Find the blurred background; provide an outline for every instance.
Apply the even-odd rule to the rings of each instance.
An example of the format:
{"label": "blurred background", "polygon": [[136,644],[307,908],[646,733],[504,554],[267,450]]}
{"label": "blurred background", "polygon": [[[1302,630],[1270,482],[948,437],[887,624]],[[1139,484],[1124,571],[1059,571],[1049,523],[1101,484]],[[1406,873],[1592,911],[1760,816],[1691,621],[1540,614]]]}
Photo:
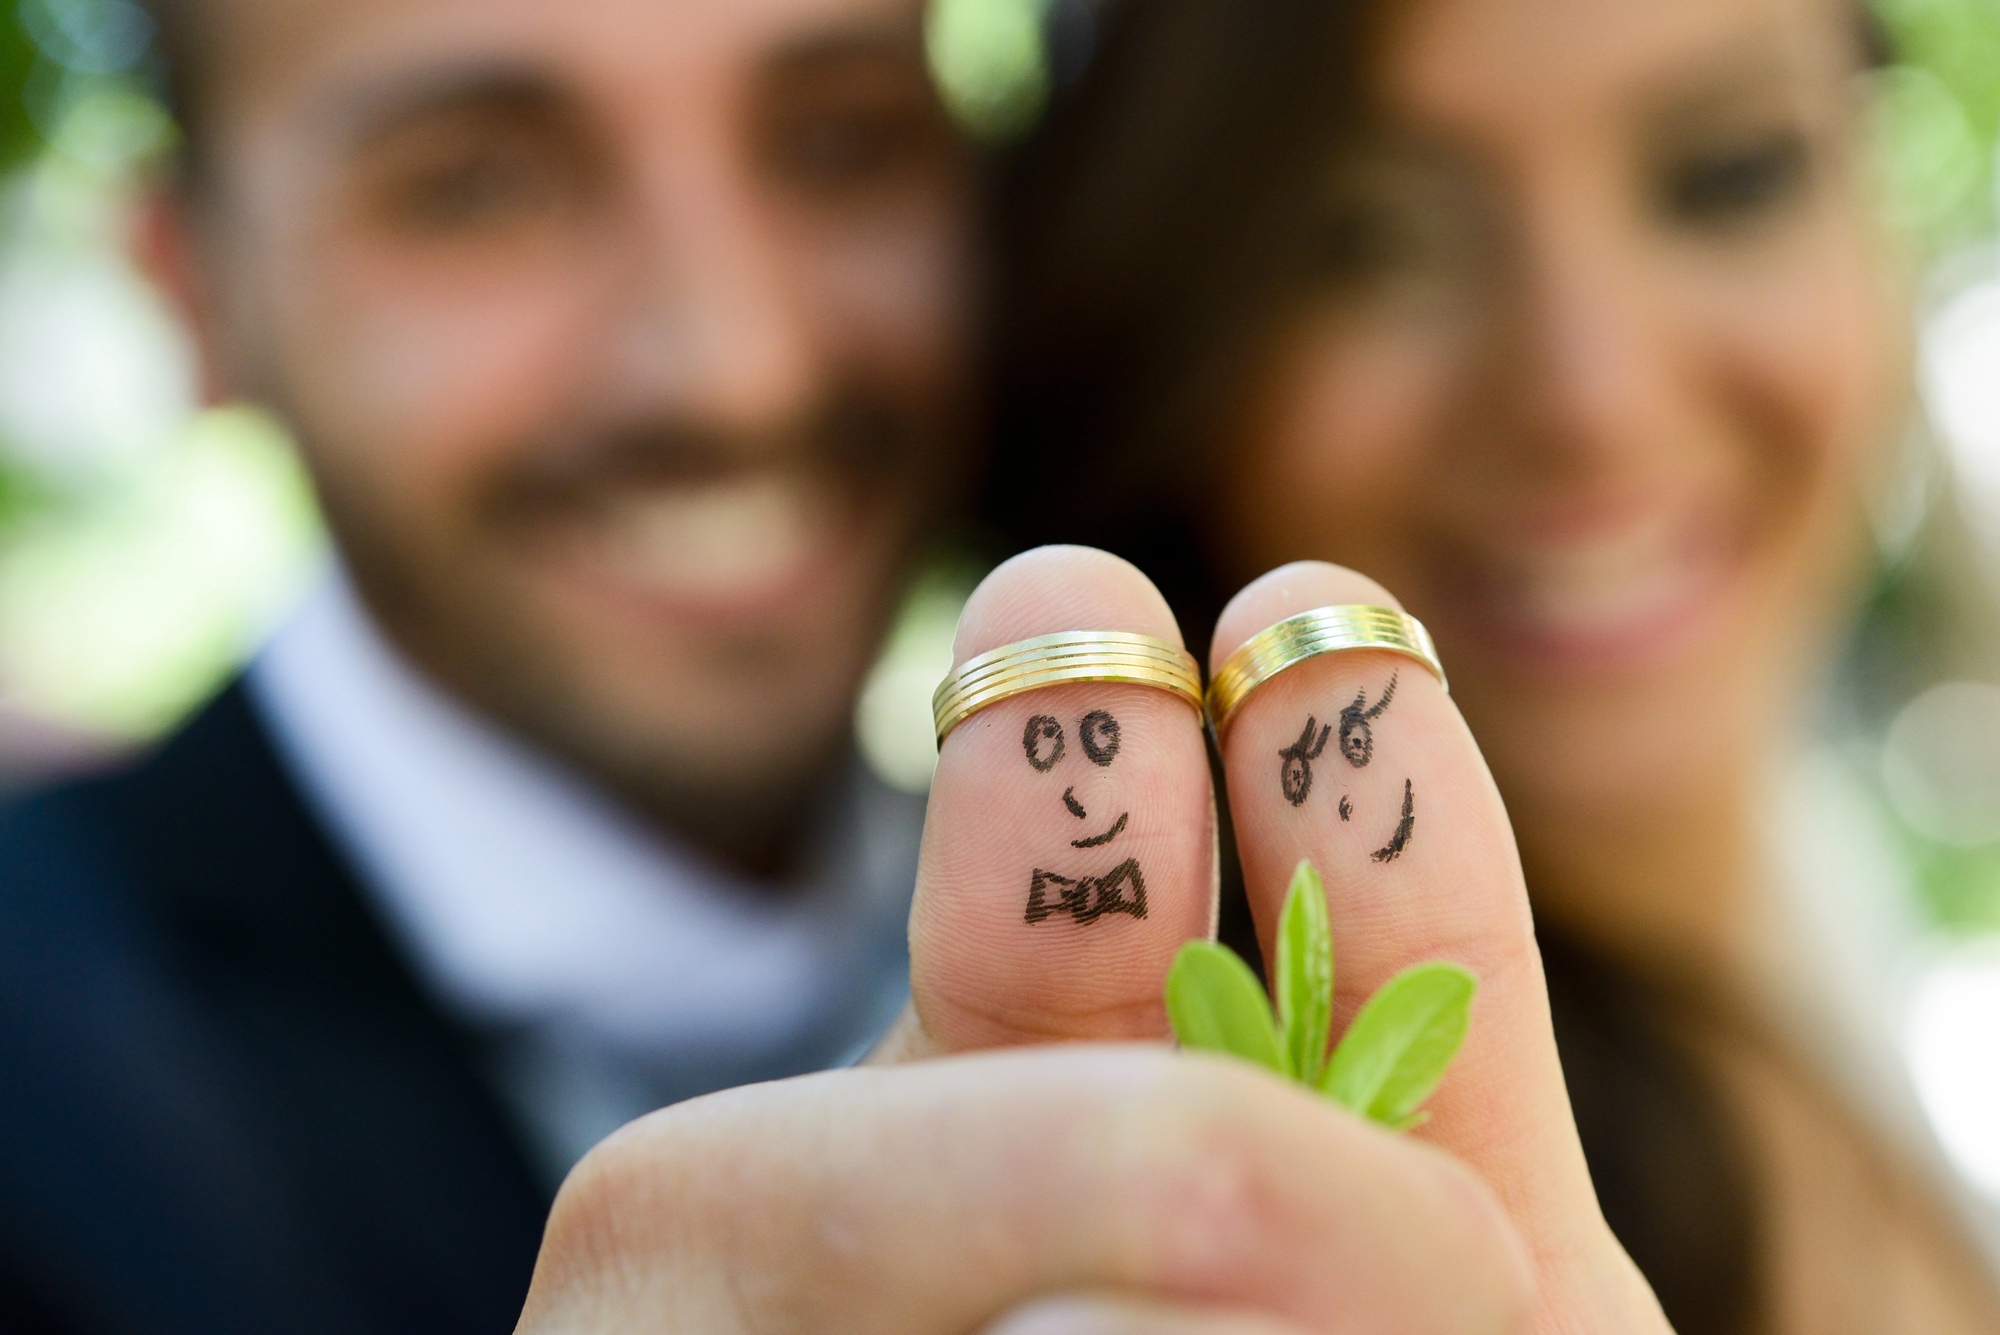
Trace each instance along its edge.
{"label": "blurred background", "polygon": [[[161,736],[227,678],[315,576],[323,546],[308,490],[283,434],[266,418],[242,407],[199,408],[180,336],[126,259],[128,201],[175,131],[149,89],[151,25],[125,0],[23,0],[0,18],[0,786],[85,767]],[[2000,576],[2000,0],[1885,0],[1878,6],[1897,58],[1878,78],[1878,124],[1893,221],[1925,276],[1919,333],[1925,432],[1879,521],[1882,564],[1872,642],[1861,644],[1822,716],[1827,748],[1865,780],[1905,864],[1897,873],[1923,946],[1900,961],[1895,1018],[1931,1119],[1966,1175],[2000,1198],[2000,650],[2000,626],[1950,662],[1947,681],[1898,674],[1898,626],[1920,634],[1923,609],[1901,606],[1916,535],[1939,506],[1960,507],[1970,562]],[[1052,0],[939,0],[929,29],[932,64],[957,113],[976,134],[1001,142],[1031,126],[1068,56],[1089,45],[1088,10]],[[898,787],[921,791],[930,776],[929,694],[948,666],[950,628],[977,569],[944,563],[919,582],[860,707],[858,727],[870,762]]]}

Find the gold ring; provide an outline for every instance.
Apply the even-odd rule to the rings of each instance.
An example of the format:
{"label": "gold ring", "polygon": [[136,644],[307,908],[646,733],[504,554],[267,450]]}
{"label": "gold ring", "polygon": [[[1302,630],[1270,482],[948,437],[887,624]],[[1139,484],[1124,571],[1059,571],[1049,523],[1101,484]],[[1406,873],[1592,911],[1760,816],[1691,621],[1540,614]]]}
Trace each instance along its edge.
{"label": "gold ring", "polygon": [[1178,647],[1147,635],[1116,632],[1077,631],[1042,636],[1003,646],[971,658],[940,684],[933,698],[935,728],[939,747],[954,728],[978,711],[1017,694],[1072,682],[1132,683],[1157,687],[1176,695],[1201,714],[1203,703],[1197,660]]}
{"label": "gold ring", "polygon": [[1428,630],[1414,618],[1393,609],[1363,605],[1328,606],[1293,616],[1268,627],[1237,649],[1214,675],[1207,696],[1208,712],[1220,743],[1235,712],[1256,688],[1297,664],[1325,654],[1362,649],[1388,650],[1414,659],[1426,666],[1449,692],[1449,684]]}

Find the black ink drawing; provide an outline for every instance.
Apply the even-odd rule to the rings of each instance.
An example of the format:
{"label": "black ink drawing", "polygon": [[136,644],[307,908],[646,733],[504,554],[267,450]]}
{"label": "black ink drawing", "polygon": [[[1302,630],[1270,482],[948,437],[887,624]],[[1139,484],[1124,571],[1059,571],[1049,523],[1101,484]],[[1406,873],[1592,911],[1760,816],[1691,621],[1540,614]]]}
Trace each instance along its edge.
{"label": "black ink drawing", "polygon": [[[1072,841],[1072,846],[1081,849],[1100,847],[1111,842],[1127,827],[1130,812],[1121,815],[1107,831],[1097,836]],[[1070,813],[1079,820],[1087,819],[1087,810],[1075,799],[1073,787],[1064,792],[1063,801]]]}
{"label": "black ink drawing", "polygon": [[1410,780],[1406,780],[1401,819],[1388,844],[1372,855],[1375,861],[1383,863],[1391,862],[1401,855],[1408,845],[1413,832],[1414,818],[1413,786]]}
{"label": "black ink drawing", "polygon": [[[1064,731],[1058,719],[1045,715],[1036,715],[1028,720],[1023,735],[1023,748],[1030,765],[1039,772],[1048,773],[1066,756]],[[1079,742],[1086,756],[1096,765],[1106,767],[1112,764],[1122,746],[1122,730],[1116,718],[1106,711],[1096,710],[1084,716],[1078,723]],[[1121,815],[1107,831],[1094,837],[1072,841],[1072,846],[1081,849],[1101,847],[1115,840],[1125,829],[1129,821],[1129,812]],[[1063,806],[1078,820],[1088,819],[1088,813],[1070,786],[1062,795]]]}
{"label": "black ink drawing", "polygon": [[1353,810],[1349,795],[1343,795],[1338,806],[1339,817],[1344,823],[1351,820]]}
{"label": "black ink drawing", "polygon": [[1295,807],[1302,806],[1309,796],[1313,783],[1312,762],[1318,759],[1325,749],[1332,730],[1331,725],[1319,725],[1316,716],[1309,716],[1298,740],[1290,746],[1281,750],[1281,788],[1288,802]]}
{"label": "black ink drawing", "polygon": [[1025,918],[1028,924],[1038,924],[1057,915],[1068,914],[1079,924],[1088,924],[1107,914],[1120,913],[1142,919],[1147,916],[1146,890],[1137,859],[1127,859],[1102,877],[1070,878],[1040,869],[1033,871]]}
{"label": "black ink drawing", "polygon": [[[1121,913],[1140,918],[1146,917],[1146,898],[1143,878],[1136,859],[1127,859],[1103,877],[1070,878],[1038,868],[1033,871],[1025,920],[1031,925],[1065,913],[1085,925],[1108,913]],[[1096,709],[1078,721],[1079,744],[1086,757],[1096,766],[1109,767],[1122,746],[1122,730],[1116,718],[1106,711]],[[1046,774],[1065,758],[1063,725],[1052,716],[1038,715],[1028,720],[1023,735],[1023,748],[1031,767]],[[1131,813],[1125,812],[1103,833],[1071,841],[1075,849],[1095,849],[1112,843],[1127,829]],[[1071,786],[1064,790],[1061,801],[1074,819],[1088,820],[1088,812]]]}
{"label": "black ink drawing", "polygon": [[1121,729],[1117,720],[1106,711],[1098,710],[1088,714],[1079,722],[1079,741],[1087,757],[1095,764],[1101,767],[1111,766],[1121,746]]}
{"label": "black ink drawing", "polygon": [[[1050,716],[1036,715],[1029,719],[1023,732],[1023,746],[1029,763],[1037,772],[1048,773],[1065,756],[1065,741],[1062,727],[1058,720]],[[1045,743],[1053,743],[1044,754],[1043,748]]]}
{"label": "black ink drawing", "polygon": [[1353,703],[1343,709],[1340,717],[1339,746],[1342,754],[1353,768],[1364,768],[1371,762],[1373,745],[1372,722],[1384,714],[1393,700],[1399,678],[1398,674],[1393,676],[1381,698],[1372,708],[1365,705],[1365,692],[1358,693]]}
{"label": "black ink drawing", "polygon": [[1129,813],[1123,813],[1106,833],[1089,838],[1072,841],[1072,846],[1081,849],[1100,847],[1109,843],[1122,833],[1128,823]]}

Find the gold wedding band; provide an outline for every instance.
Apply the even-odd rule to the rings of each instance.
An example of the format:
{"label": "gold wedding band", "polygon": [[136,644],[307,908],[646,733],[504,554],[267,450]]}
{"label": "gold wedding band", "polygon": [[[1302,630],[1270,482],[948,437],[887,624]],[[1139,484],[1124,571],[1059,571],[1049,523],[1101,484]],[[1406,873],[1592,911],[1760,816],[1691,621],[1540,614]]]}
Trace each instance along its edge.
{"label": "gold wedding band", "polygon": [[933,700],[935,730],[940,748],[953,729],[980,710],[1018,694],[1072,682],[1130,683],[1156,687],[1176,695],[1201,714],[1203,703],[1197,660],[1172,644],[1149,636],[1128,633],[1076,631],[1042,636],[1003,646],[968,660],[938,687]]}
{"label": "gold wedding band", "polygon": [[1258,687],[1297,664],[1325,654],[1362,649],[1388,650],[1416,660],[1428,668],[1449,692],[1449,685],[1429,632],[1419,621],[1397,610],[1366,605],[1327,606],[1288,618],[1265,629],[1234,652],[1212,679],[1207,696],[1208,713],[1220,742],[1235,711]]}

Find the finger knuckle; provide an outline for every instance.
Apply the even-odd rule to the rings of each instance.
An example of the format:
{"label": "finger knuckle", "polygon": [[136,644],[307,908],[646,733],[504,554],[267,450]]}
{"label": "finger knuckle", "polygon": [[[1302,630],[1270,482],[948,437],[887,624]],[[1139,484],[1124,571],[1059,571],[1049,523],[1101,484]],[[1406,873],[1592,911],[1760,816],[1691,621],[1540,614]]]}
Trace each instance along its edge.
{"label": "finger knuckle", "polygon": [[1298,1221],[1285,1181],[1282,1132],[1276,1106],[1288,1092],[1249,1068],[1223,1061],[1181,1061],[1164,1077],[1161,1096],[1153,1101],[1129,1166],[1146,1271],[1202,1290],[1241,1272],[1246,1263],[1271,1256],[1274,1246]]}

